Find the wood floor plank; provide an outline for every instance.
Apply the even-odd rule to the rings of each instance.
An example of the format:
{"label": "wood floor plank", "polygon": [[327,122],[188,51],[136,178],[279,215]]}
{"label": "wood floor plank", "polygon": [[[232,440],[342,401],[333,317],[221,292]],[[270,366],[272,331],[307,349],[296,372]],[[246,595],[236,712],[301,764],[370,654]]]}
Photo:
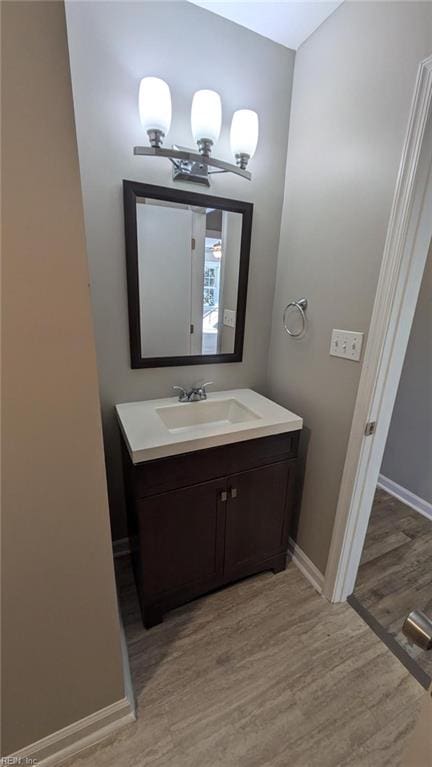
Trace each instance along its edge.
{"label": "wood floor plank", "polygon": [[[128,558],[123,557],[119,562],[120,599],[138,707],[138,720],[116,736],[66,762],[63,767],[260,767],[380,767],[396,765],[414,721],[424,691],[354,611],[347,605],[331,605],[316,593],[292,564],[280,575],[262,574],[172,611],[161,625],[145,632],[141,623]],[[387,749],[393,761],[387,760]]]}
{"label": "wood floor plank", "polygon": [[396,531],[390,534],[382,533],[374,536],[369,536],[362,553],[361,564],[365,564],[389,552],[399,548],[405,544],[409,544],[412,539],[403,532],[401,531]]}
{"label": "wood floor plank", "polygon": [[354,592],[356,598],[383,627],[432,679],[432,658],[431,654],[410,645],[402,634],[402,625],[408,613],[414,608],[418,608],[432,615],[432,522],[378,487],[375,497],[365,542],[365,555],[361,563]]}

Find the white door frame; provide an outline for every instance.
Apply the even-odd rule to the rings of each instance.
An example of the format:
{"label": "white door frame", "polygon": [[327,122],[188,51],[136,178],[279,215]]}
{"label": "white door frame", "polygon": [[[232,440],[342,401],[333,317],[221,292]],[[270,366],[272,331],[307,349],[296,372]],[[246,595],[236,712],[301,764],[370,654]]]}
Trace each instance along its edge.
{"label": "white door frame", "polygon": [[[420,63],[387,233],[382,263],[348,445],[323,589],[324,595],[332,602],[344,601],[353,591],[395,400],[424,269],[432,235],[432,56]],[[376,432],[371,436],[365,436],[365,425],[371,421],[376,421]]]}

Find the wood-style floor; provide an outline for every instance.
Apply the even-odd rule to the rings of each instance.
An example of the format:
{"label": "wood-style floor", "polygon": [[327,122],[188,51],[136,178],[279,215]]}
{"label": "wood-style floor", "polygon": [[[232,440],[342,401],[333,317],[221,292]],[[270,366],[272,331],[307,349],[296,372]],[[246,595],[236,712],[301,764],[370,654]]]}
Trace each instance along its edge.
{"label": "wood-style floor", "polygon": [[418,608],[432,616],[432,522],[383,490],[378,488],[375,496],[354,594],[357,599],[381,625],[419,665],[432,678],[432,653],[423,651],[409,644],[401,631],[404,620],[412,609]]}
{"label": "wood-style floor", "polygon": [[280,575],[262,574],[200,599],[167,615],[163,624],[145,632],[142,626],[127,556],[119,559],[120,596],[138,708],[138,722],[126,727],[121,733],[64,764],[79,767],[282,767],[396,767],[424,695],[422,688],[348,604],[332,606],[316,593],[292,563]]}

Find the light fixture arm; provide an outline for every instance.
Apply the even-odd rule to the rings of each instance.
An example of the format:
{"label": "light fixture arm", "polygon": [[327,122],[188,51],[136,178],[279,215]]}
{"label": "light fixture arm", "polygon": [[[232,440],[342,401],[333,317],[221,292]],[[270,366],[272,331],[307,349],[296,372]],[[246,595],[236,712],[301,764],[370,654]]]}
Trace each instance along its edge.
{"label": "light fixture arm", "polygon": [[[133,151],[134,155],[143,156],[163,157],[171,161],[175,180],[187,180],[202,184],[209,186],[209,180],[208,176],[215,173],[233,173],[246,179],[251,181],[251,173],[243,167],[226,162],[182,147],[175,147],[168,149],[158,146],[136,146]],[[217,170],[209,170],[213,168]]]}

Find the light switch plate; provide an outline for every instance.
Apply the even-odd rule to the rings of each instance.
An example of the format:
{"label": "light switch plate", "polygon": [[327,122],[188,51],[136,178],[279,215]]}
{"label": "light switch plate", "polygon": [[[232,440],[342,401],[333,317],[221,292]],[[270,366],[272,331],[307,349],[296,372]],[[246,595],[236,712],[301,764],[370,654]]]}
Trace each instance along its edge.
{"label": "light switch plate", "polygon": [[228,327],[235,328],[236,320],[236,313],[234,310],[224,309],[223,316],[223,324]]}
{"label": "light switch plate", "polygon": [[330,351],[330,355],[356,361],[360,360],[364,334],[361,332],[349,331],[334,329],[332,333]]}

